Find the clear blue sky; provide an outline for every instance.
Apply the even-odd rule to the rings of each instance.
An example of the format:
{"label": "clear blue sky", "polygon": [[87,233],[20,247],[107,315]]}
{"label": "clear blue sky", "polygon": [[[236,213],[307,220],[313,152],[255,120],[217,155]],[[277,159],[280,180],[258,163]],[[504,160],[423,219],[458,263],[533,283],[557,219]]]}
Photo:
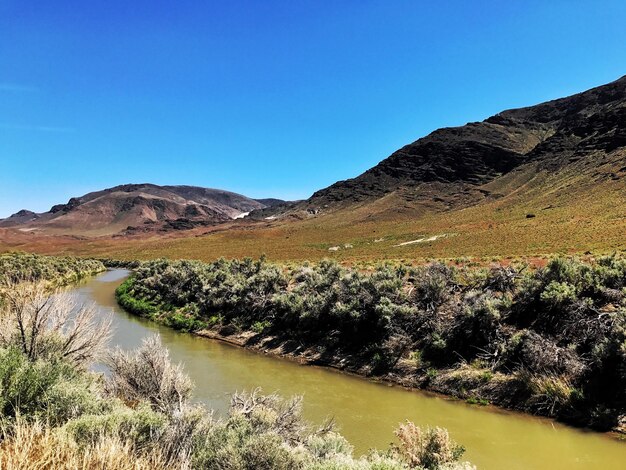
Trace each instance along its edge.
{"label": "clear blue sky", "polygon": [[469,1],[236,1],[0,0],[0,218],[22,208],[42,211],[73,196],[122,183],[190,184],[228,189],[256,197],[303,198],[337,180],[356,176],[400,147],[438,128],[481,120],[501,110],[531,104],[566,95],[617,79],[626,73],[626,5],[625,1],[525,0]]}

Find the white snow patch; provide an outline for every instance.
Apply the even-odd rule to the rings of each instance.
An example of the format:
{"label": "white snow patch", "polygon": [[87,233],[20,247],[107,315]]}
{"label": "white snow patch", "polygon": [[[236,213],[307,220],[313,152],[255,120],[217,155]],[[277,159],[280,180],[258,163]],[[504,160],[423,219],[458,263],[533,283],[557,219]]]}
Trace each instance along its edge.
{"label": "white snow patch", "polygon": [[249,212],[243,212],[234,217],[234,219],[242,219],[251,213]]}
{"label": "white snow patch", "polygon": [[274,220],[278,217],[274,216],[268,216],[270,217],[265,217],[265,220]]}

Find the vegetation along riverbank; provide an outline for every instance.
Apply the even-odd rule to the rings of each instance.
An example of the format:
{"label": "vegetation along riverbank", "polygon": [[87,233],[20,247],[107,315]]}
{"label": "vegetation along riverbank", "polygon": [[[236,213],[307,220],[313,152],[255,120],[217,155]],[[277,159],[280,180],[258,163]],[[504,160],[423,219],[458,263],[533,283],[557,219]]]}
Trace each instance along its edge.
{"label": "vegetation along riverbank", "polygon": [[[14,254],[0,263],[0,469],[151,469],[208,469],[233,470],[274,469],[375,469],[380,470],[425,469],[457,470],[474,468],[471,464],[459,461],[464,449],[452,441],[444,428],[420,429],[408,421],[396,429],[397,443],[385,451],[372,451],[365,457],[353,457],[351,445],[327,423],[315,427],[302,418],[300,396],[287,399],[255,391],[233,394],[228,415],[218,418],[204,406],[190,402],[193,385],[180,366],[172,364],[158,336],[149,337],[134,351],[108,350],[106,344],[110,334],[110,322],[88,306],[79,306],[68,292],[57,289],[47,275],[59,272],[69,278],[92,269],[99,271],[103,265],[89,261]],[[108,375],[92,372],[95,363],[107,365]]]}
{"label": "vegetation along riverbank", "polygon": [[456,267],[435,263],[420,267],[382,265],[366,272],[343,267],[332,261],[284,267],[261,260],[219,260],[212,263],[158,260],[141,264],[117,290],[118,302],[127,310],[184,331],[226,339],[234,343],[275,354],[290,356],[308,363],[321,364],[414,387],[430,389],[479,404],[490,403],[601,430],[623,430],[626,402],[626,258],[606,255],[596,259],[554,258],[544,267],[532,270],[522,265],[484,268]]}
{"label": "vegetation along riverbank", "polygon": [[4,282],[19,283],[23,281],[36,282],[42,282],[51,287],[57,287],[70,284],[106,270],[105,264],[98,260],[69,257],[43,256],[35,254],[16,252],[0,253],[0,275]]}

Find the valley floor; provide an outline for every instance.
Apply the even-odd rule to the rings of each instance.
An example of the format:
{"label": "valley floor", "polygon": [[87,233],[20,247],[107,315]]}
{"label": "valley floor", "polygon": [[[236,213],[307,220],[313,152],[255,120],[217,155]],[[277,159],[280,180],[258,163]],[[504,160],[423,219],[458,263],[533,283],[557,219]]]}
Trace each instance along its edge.
{"label": "valley floor", "polygon": [[626,190],[623,180],[606,183],[599,189],[592,185],[583,186],[580,191],[567,193],[557,186],[548,192],[546,182],[539,184],[533,181],[536,190],[526,190],[521,197],[513,193],[505,198],[488,201],[478,205],[441,212],[421,211],[394,196],[376,203],[298,220],[247,221],[243,220],[213,227],[149,236],[87,238],[0,229],[0,251],[20,250],[51,254],[68,254],[92,257],[148,260],[162,257],[208,261],[223,257],[230,258],[257,257],[263,254],[275,261],[297,261],[330,258],[349,263],[364,263],[385,259],[422,261],[434,258],[442,259],[469,258],[486,261],[494,259],[544,257],[555,253],[570,254],[591,251],[599,254],[626,251]]}

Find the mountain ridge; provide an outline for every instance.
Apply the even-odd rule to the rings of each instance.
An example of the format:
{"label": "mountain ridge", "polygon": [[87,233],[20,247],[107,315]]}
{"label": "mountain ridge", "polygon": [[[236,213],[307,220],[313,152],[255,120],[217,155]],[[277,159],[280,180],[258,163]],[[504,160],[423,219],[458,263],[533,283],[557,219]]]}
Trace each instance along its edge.
{"label": "mountain ridge", "polygon": [[409,189],[421,184],[441,183],[454,186],[468,186],[477,188],[528,163],[541,162],[540,167],[553,170],[567,165],[569,157],[582,158],[594,152],[611,152],[626,146],[626,75],[608,84],[566,97],[531,106],[503,111],[480,122],[472,122],[462,126],[441,128],[399,149],[373,167],[354,178],[339,181],[328,187],[317,191],[298,208],[316,213],[332,206],[360,203],[379,198],[398,190]]}
{"label": "mountain ridge", "polygon": [[43,231],[59,233],[78,233],[92,235],[109,235],[124,232],[133,233],[137,231],[162,231],[192,228],[196,226],[218,224],[232,220],[243,214],[275,204],[284,202],[277,199],[257,200],[229,191],[185,185],[159,185],[148,183],[119,185],[72,198],[67,203],[53,205],[49,211],[38,214],[24,209],[0,221],[0,227],[18,227],[23,231]]}

